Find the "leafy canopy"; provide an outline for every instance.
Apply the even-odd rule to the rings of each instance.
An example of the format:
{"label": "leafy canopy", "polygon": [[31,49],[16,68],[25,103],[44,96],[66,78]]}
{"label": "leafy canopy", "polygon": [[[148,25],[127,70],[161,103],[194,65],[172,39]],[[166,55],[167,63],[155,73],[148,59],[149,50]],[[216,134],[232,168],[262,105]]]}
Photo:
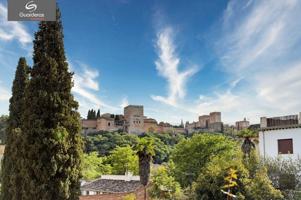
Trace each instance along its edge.
{"label": "leafy canopy", "polygon": [[172,153],[171,157],[175,165],[175,176],[177,181],[179,181],[182,186],[189,186],[192,182],[196,180],[200,172],[214,157],[226,155],[226,154],[233,155],[240,149],[237,142],[226,137],[222,135],[208,134],[198,134],[189,139],[185,139],[175,146],[175,148]]}

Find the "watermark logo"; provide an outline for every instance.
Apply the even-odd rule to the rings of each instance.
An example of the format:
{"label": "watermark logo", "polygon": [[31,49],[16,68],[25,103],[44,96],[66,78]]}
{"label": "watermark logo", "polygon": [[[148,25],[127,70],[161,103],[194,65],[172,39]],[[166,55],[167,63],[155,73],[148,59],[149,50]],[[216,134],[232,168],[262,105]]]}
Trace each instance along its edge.
{"label": "watermark logo", "polygon": [[8,0],[8,20],[11,21],[55,21],[56,19],[56,1],[54,0]]}
{"label": "watermark logo", "polygon": [[37,10],[37,4],[34,3],[34,1],[28,1],[30,2],[26,3],[25,7],[29,12],[33,12]]}

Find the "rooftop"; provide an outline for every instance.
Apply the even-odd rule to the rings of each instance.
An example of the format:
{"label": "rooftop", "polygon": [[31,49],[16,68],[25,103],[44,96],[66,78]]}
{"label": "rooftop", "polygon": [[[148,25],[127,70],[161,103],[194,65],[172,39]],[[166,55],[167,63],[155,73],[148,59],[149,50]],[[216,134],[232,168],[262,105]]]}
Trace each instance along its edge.
{"label": "rooftop", "polygon": [[291,125],[286,125],[274,126],[261,128],[260,130],[264,131],[271,130],[287,129],[300,128],[301,128],[301,124],[289,124]]}
{"label": "rooftop", "polygon": [[108,179],[101,178],[94,181],[84,184],[81,188],[82,191],[92,191],[104,193],[120,193],[131,192],[135,191],[139,188],[143,186],[142,185],[139,180],[132,180],[128,181],[124,180]]}

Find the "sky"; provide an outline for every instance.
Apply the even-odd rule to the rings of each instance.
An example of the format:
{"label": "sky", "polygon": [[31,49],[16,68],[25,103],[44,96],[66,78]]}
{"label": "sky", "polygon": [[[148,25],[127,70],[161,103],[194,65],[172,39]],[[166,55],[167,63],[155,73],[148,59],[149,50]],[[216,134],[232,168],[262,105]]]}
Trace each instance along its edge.
{"label": "sky", "polygon": [[[252,123],[259,123],[261,116],[276,116],[298,114],[301,110],[301,19],[301,0],[276,1],[272,0],[201,0],[182,1],[178,0],[109,0],[69,1],[57,0],[62,13],[65,48],[70,70],[74,72],[74,86],[72,92],[79,103],[79,111],[84,118],[88,109],[100,109],[102,113],[123,113],[123,107],[130,104],[144,105],[145,116],[179,125],[181,120],[193,122],[200,115],[215,111],[222,111],[222,121],[232,124],[246,117]],[[24,56],[32,66],[32,41],[37,28],[37,22],[7,22],[7,0],[0,0],[0,114],[7,114],[13,78],[19,57]]]}

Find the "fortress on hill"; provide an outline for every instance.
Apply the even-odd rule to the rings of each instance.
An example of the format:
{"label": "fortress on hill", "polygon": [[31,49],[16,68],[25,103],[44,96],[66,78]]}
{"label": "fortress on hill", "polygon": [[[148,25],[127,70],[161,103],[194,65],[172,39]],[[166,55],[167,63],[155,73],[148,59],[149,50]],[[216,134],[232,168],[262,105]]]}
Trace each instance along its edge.
{"label": "fortress on hill", "polygon": [[223,124],[221,121],[221,112],[213,112],[207,115],[200,116],[198,121],[190,123],[186,122],[185,127],[182,121],[180,126],[175,126],[168,123],[162,122],[158,123],[155,119],[144,116],[144,109],[142,105],[129,105],[124,108],[124,115],[118,115],[107,113],[102,115],[96,119],[82,119],[82,133],[86,135],[87,134],[96,132],[101,131],[123,131],[129,133],[135,134],[139,134],[148,132],[161,133],[171,133],[175,134],[180,133],[191,133],[196,131],[219,132],[223,132]]}

